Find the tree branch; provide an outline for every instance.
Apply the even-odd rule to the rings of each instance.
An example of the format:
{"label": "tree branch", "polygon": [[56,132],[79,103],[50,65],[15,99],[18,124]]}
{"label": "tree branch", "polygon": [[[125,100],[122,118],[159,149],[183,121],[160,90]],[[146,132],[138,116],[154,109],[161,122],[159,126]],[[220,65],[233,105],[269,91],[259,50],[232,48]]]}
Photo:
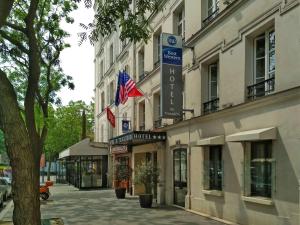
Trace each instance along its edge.
{"label": "tree branch", "polygon": [[28,54],[29,54],[29,50],[20,42],[15,39],[7,34],[7,33],[1,30],[0,29],[0,34],[4,39],[8,41],[12,44],[19,48],[19,50],[20,50],[25,53]]}
{"label": "tree branch", "polygon": [[19,31],[25,34],[26,34],[26,29],[18,25],[8,22],[6,22],[5,25],[17,31]]}

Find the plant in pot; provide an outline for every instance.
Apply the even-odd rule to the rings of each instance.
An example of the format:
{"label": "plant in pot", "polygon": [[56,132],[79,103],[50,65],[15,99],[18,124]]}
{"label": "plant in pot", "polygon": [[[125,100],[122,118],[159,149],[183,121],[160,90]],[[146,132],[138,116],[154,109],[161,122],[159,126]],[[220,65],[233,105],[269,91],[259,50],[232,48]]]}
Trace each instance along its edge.
{"label": "plant in pot", "polygon": [[145,193],[139,195],[140,206],[143,208],[151,208],[152,206],[153,195],[152,192],[152,188],[157,184],[159,175],[159,171],[157,167],[153,165],[153,163],[149,161],[143,161],[142,163],[135,168],[134,183],[137,185],[143,185],[145,189]]}
{"label": "plant in pot", "polygon": [[129,170],[128,166],[122,165],[117,164],[115,167],[115,183],[114,181],[115,189],[115,193],[117,198],[120,199],[124,199],[126,194],[126,185],[122,185],[127,182],[129,182],[128,181],[130,177],[130,168]]}

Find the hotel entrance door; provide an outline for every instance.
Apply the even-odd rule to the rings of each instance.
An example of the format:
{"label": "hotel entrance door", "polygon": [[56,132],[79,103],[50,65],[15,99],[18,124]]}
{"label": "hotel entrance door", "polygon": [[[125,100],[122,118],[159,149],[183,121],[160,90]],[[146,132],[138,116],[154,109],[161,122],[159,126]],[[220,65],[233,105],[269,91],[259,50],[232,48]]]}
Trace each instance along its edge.
{"label": "hotel entrance door", "polygon": [[173,162],[174,192],[174,204],[184,207],[185,207],[185,197],[187,193],[187,150],[185,149],[175,149],[173,153]]}

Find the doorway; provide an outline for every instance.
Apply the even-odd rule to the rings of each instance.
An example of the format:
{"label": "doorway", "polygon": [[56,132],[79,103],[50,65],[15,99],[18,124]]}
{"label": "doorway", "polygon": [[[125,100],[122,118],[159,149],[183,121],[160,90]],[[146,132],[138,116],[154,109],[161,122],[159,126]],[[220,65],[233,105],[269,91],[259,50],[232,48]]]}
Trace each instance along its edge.
{"label": "doorway", "polygon": [[174,204],[180,206],[185,207],[185,197],[187,194],[187,150],[185,149],[177,149],[173,151],[173,170],[174,190]]}

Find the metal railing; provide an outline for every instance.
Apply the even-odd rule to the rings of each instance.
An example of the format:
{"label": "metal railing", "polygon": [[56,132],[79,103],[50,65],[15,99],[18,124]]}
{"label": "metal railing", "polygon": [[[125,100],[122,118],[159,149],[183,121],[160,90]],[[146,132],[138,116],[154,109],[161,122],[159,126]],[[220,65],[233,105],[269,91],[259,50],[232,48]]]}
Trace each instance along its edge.
{"label": "metal railing", "polygon": [[248,91],[248,99],[253,100],[259,97],[261,97],[269,94],[274,91],[275,85],[275,77],[271,77],[273,78],[270,78],[261,82],[259,82],[255,84],[251,85],[247,87]]}
{"label": "metal railing", "polygon": [[206,114],[211,113],[217,111],[218,111],[219,107],[219,98],[214,98],[216,99],[213,99],[207,102],[203,103],[203,113]]}
{"label": "metal railing", "polygon": [[154,128],[158,128],[162,127],[162,119],[161,118],[159,119],[154,121]]}
{"label": "metal railing", "polygon": [[203,25],[204,26],[208,25],[214,18],[216,18],[219,13],[219,7],[217,7],[216,10],[209,15],[202,21]]}

